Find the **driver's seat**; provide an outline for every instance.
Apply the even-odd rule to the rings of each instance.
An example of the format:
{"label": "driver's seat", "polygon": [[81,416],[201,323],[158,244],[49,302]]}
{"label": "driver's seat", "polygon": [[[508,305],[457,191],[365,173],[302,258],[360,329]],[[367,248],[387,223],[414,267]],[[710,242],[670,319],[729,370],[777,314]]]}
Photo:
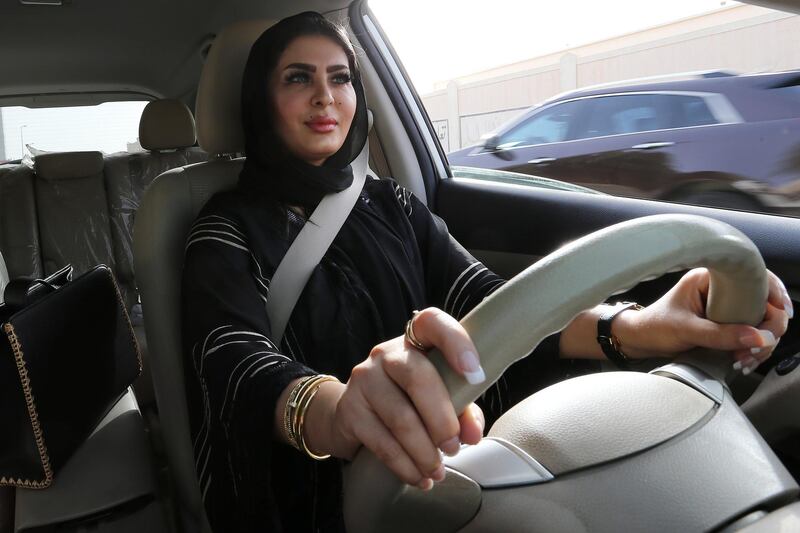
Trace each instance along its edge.
{"label": "driver's seat", "polygon": [[134,231],[135,271],[141,298],[163,440],[175,491],[177,512],[181,530],[210,532],[196,478],[184,386],[181,333],[181,281],[185,242],[191,225],[202,207],[214,193],[234,187],[244,160],[235,156],[244,152],[244,136],[241,124],[240,89],[243,71],[252,44],[272,22],[264,20],[237,22],[223,30],[214,41],[201,75],[196,104],[196,121],[199,146],[212,156],[209,161],[171,170],[159,176],[147,191],[137,215]]}

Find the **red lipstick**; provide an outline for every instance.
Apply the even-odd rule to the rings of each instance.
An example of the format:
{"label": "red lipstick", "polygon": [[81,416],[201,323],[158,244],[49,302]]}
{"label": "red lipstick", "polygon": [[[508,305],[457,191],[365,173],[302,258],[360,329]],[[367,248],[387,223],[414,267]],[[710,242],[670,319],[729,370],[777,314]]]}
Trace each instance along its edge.
{"label": "red lipstick", "polygon": [[314,131],[318,133],[326,133],[330,132],[334,130],[338,123],[335,119],[328,117],[315,117],[310,120],[305,122],[306,125]]}

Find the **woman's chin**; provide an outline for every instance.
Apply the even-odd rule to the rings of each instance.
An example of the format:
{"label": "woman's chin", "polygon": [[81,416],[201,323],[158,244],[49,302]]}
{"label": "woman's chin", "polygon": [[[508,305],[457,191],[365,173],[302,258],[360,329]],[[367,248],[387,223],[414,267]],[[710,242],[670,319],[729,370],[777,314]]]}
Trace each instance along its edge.
{"label": "woman's chin", "polygon": [[303,155],[302,159],[306,162],[313,165],[318,166],[322,164],[326,160],[337,152],[340,147],[332,148],[334,147],[326,147],[325,149],[321,149],[312,151],[306,151]]}

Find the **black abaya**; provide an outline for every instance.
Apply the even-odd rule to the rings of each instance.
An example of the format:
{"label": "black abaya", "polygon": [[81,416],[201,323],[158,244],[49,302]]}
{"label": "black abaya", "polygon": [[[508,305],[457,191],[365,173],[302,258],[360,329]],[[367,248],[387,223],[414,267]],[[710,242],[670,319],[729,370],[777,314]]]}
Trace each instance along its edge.
{"label": "black abaya", "polygon": [[[198,216],[187,243],[183,287],[185,369],[198,478],[211,525],[218,531],[340,531],[342,525],[340,465],[336,460],[318,463],[272,438],[277,398],[292,379],[314,373],[328,373],[346,382],[353,367],[366,358],[374,345],[400,335],[413,310],[436,305],[459,319],[504,282],[476,260],[450,236],[444,223],[407,191],[392,181],[368,179],[357,203],[329,250],[315,269],[294,310],[280,346],[273,342],[265,308],[270,278],[305,221],[262,192],[244,187],[215,196]],[[489,424],[511,403],[528,395],[536,386],[537,368],[552,369],[557,358],[557,339],[553,336],[539,348],[536,355],[516,365],[480,400]]]}

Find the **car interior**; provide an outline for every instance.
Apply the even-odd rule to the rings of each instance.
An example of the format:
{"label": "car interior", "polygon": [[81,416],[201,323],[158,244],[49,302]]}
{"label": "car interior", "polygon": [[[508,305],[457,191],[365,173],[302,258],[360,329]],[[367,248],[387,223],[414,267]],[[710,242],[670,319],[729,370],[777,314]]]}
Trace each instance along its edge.
{"label": "car interior", "polygon": [[[36,108],[98,104],[123,100],[147,100],[138,131],[143,152],[106,154],[100,151],[46,152],[0,165],[0,288],[11,278],[42,278],[70,263],[79,274],[100,263],[111,267],[127,307],[144,360],[144,371],[45,489],[13,487],[12,480],[0,479],[0,533],[43,531],[210,531],[196,477],[183,384],[180,295],[183,252],[191,223],[211,195],[234,186],[243,163],[244,139],[240,121],[240,79],[251,43],[272,23],[288,15],[312,9],[345,26],[356,44],[371,116],[369,174],[396,179],[446,222],[451,234],[477,258],[506,279],[518,276],[509,289],[467,318],[489,375],[495,378],[581,310],[610,298],[651,303],[687,269],[700,264],[719,272],[719,299],[708,310],[723,322],[753,315],[747,299],[767,268],[782,278],[795,302],[800,299],[800,221],[796,218],[617,197],[559,184],[468,178],[451,169],[417,92],[366,0],[278,0],[101,2],[76,0],[21,0],[0,5],[0,55],[7,75],[0,82],[0,105]],[[800,531],[800,359],[800,328],[792,322],[770,362],[748,376],[723,372],[719,359],[696,356],[664,366],[662,361],[634,372],[604,372],[560,381],[530,397],[501,418],[482,443],[448,462],[448,478],[428,495],[401,484],[367,454],[361,454],[345,471],[345,514],[348,531],[776,531]],[[464,406],[483,391],[468,387],[438,363],[456,405]],[[752,2],[800,14],[796,1]],[[583,237],[618,223],[619,228]]]}

